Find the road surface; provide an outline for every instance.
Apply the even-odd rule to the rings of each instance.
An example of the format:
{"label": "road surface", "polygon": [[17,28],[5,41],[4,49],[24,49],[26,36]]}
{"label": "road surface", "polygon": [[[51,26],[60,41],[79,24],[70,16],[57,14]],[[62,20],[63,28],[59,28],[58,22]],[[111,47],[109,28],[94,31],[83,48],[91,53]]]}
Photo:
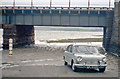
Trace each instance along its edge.
{"label": "road surface", "polygon": [[5,77],[118,77],[118,59],[110,54],[107,55],[108,63],[108,65],[106,71],[103,73],[99,72],[96,70],[81,70],[78,72],[73,72],[70,66],[64,66],[63,55],[64,50],[61,48],[60,47],[56,48],[44,47],[46,48],[38,47],[27,47],[29,48],[24,48],[14,49],[13,54],[14,55],[10,57],[8,54],[8,50],[3,50],[1,51],[3,60],[2,61],[3,66],[2,67],[2,76]]}

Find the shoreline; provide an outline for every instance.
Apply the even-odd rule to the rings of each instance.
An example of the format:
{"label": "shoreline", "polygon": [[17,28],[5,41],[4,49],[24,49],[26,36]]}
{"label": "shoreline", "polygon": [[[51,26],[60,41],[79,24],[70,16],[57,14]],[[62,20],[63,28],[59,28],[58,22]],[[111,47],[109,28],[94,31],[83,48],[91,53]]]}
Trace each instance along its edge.
{"label": "shoreline", "polygon": [[79,39],[80,38],[76,39],[66,39],[54,40],[46,40],[47,43],[68,43],[81,42],[102,42],[103,40],[103,38],[85,38]]}

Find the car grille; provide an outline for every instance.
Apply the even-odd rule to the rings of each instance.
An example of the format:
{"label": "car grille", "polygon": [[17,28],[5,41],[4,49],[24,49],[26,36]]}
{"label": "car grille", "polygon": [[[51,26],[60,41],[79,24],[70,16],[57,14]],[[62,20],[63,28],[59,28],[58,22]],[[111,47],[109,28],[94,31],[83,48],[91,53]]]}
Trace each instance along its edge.
{"label": "car grille", "polygon": [[82,61],[77,64],[79,64],[91,66],[94,65],[92,66],[97,65],[98,65],[100,64],[96,61]]}
{"label": "car grille", "polygon": [[86,65],[98,65],[98,62],[85,62]]}

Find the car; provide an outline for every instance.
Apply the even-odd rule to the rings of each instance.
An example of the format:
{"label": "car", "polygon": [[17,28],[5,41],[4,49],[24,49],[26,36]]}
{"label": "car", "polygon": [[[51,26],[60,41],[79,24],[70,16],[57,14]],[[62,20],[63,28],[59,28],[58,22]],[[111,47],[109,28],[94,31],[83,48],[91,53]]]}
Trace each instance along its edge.
{"label": "car", "polygon": [[106,53],[105,55],[101,54],[100,53],[96,47],[95,46],[87,45],[83,45],[71,44],[73,45],[68,45],[64,53],[63,60],[64,58],[64,65],[70,65],[73,71],[76,71],[81,68],[82,69],[98,69],[100,73],[101,72],[104,72],[107,66],[107,64]]}

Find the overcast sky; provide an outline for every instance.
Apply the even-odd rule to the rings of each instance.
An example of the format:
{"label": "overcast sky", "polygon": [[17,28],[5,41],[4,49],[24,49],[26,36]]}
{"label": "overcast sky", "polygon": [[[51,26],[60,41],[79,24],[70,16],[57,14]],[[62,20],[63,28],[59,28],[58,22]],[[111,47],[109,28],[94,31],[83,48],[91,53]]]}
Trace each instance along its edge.
{"label": "overcast sky", "polygon": [[[94,7],[108,7],[109,5],[109,0],[90,0],[90,4],[92,4],[89,6]],[[88,0],[71,0],[71,6],[74,7],[87,7],[88,5]],[[52,6],[55,7],[68,7],[69,3],[69,0],[52,0]],[[33,0],[34,7],[35,6],[48,6],[49,8],[50,0]],[[17,6],[23,6],[21,5],[26,6],[30,6],[31,2],[31,0],[15,0],[16,7]],[[7,5],[11,6],[13,4],[13,0],[0,0],[0,4],[3,5]],[[115,6],[114,5],[114,0],[110,0],[111,2],[111,7]]]}

